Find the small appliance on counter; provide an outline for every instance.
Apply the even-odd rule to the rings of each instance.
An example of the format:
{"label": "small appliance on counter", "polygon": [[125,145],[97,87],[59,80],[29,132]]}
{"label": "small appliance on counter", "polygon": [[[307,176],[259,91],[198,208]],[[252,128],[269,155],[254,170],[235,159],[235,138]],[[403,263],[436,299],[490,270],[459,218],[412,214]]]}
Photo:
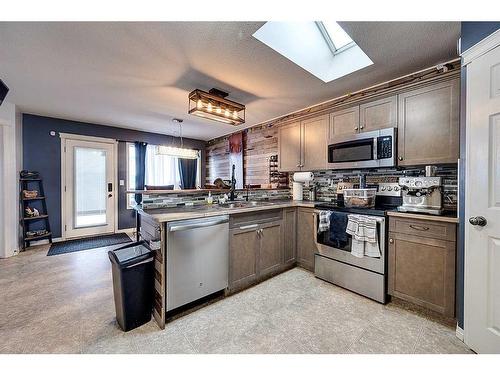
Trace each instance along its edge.
{"label": "small appliance on counter", "polygon": [[431,166],[426,166],[426,177],[400,177],[399,182],[402,192],[403,201],[402,205],[398,207],[398,211],[405,212],[413,212],[437,215],[443,215],[442,188],[442,177],[435,177],[435,167]]}
{"label": "small appliance on counter", "polygon": [[298,173],[294,173],[293,177],[292,192],[293,196],[293,200],[303,200],[303,189],[304,185],[308,188],[310,183],[314,178],[314,174],[311,172],[296,172]]}

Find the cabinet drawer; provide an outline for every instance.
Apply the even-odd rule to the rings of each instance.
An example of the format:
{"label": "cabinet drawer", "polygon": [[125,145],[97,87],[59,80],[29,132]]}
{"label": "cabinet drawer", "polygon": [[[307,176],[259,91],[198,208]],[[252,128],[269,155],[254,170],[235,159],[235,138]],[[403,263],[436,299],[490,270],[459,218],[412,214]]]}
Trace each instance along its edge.
{"label": "cabinet drawer", "polygon": [[269,210],[262,210],[246,213],[231,215],[230,220],[230,228],[235,228],[250,225],[263,223],[282,219],[282,209],[271,209]]}
{"label": "cabinet drawer", "polygon": [[422,237],[439,239],[449,241],[456,241],[456,225],[452,223],[446,223],[427,220],[423,220],[399,218],[395,218],[391,217],[389,220],[389,229],[391,232],[400,233],[419,236]]}

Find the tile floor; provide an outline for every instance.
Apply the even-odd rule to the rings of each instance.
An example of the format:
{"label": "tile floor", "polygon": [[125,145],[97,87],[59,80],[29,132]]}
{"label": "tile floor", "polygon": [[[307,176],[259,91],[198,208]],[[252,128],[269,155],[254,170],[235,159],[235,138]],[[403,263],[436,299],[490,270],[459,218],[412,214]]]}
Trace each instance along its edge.
{"label": "tile floor", "polygon": [[456,336],[453,329],[392,304],[384,306],[355,294],[317,279],[309,272],[296,268],[252,288],[201,309],[168,324],[165,330],[158,329],[154,321],[128,333],[122,333],[115,322],[110,267],[105,248],[47,257],[48,245],[8,259],[0,259],[0,353],[472,353]]}

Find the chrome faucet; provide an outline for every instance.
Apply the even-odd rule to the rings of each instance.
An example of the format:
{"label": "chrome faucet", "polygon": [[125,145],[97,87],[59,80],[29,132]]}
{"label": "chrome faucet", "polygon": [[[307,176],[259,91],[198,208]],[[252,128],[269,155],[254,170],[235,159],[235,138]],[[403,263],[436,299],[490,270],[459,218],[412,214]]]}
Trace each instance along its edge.
{"label": "chrome faucet", "polygon": [[232,167],[231,184],[230,191],[230,195],[229,199],[230,201],[234,201],[235,199],[236,178],[235,177],[235,166],[233,163]]}

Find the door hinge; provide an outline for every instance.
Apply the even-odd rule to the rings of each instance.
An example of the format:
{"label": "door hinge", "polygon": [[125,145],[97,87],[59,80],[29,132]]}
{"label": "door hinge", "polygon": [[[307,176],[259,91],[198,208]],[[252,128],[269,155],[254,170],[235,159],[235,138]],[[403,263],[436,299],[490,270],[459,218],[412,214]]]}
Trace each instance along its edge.
{"label": "door hinge", "polygon": [[64,228],[65,231],[67,231],[67,225],[65,225]]}
{"label": "door hinge", "polygon": [[66,146],[64,146],[64,151],[66,154]]}
{"label": "door hinge", "polygon": [[66,192],[67,191],[66,188],[66,184],[64,187],[64,191]]}

